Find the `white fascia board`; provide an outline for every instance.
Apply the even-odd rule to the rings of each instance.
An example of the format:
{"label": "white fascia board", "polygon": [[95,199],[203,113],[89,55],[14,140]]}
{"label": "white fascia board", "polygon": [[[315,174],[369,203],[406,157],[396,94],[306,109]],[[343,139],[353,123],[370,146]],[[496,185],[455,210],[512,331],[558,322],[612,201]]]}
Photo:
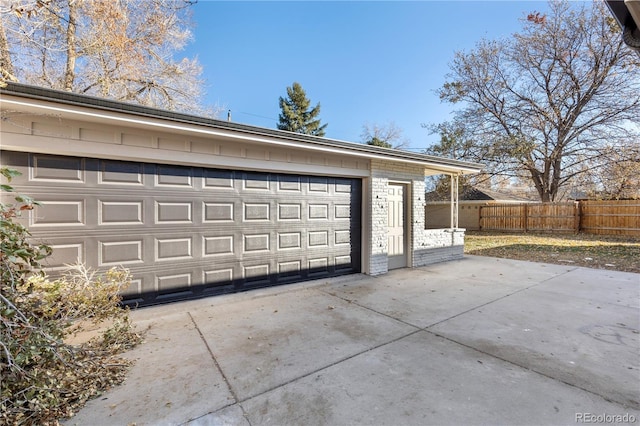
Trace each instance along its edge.
{"label": "white fascia board", "polygon": [[237,132],[229,130],[214,129],[203,125],[175,122],[152,117],[135,116],[118,112],[101,111],[89,108],[66,105],[62,106],[49,101],[35,100],[29,100],[8,94],[4,94],[1,101],[3,109],[9,109],[6,105],[12,105],[18,110],[22,109],[31,112],[41,112],[47,114],[53,114],[72,119],[87,119],[105,123],[125,123],[131,126],[158,129],[169,132],[222,138],[262,144],[274,145],[287,148],[294,148],[300,150],[314,151],[377,160],[390,161],[420,165],[425,168],[425,176],[438,173],[469,174],[478,173],[482,168],[464,167],[455,165],[435,164],[424,161],[366,152],[358,152],[345,148],[306,144],[302,142],[255,134]]}

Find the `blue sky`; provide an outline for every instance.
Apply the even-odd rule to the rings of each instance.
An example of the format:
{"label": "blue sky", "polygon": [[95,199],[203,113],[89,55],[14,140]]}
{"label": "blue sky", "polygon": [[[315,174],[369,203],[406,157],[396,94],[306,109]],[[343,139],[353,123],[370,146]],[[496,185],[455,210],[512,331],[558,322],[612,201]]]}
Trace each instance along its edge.
{"label": "blue sky", "polygon": [[[521,28],[521,19],[529,12],[547,10],[546,1],[402,1],[383,2],[345,1],[229,2],[200,0],[193,9],[195,23],[194,40],[182,53],[189,57],[197,56],[203,66],[207,92],[206,103],[230,109],[234,122],[276,129],[279,112],[278,99],[295,80],[302,85],[313,105],[321,103],[320,119],[327,125],[326,137],[360,143],[364,123],[383,125],[392,122],[401,129],[412,150],[419,151],[439,139],[421,127],[421,123],[435,123],[447,120],[454,106],[442,103],[434,91],[443,84],[455,51],[471,49],[480,38],[496,39],[509,36]],[[224,112],[219,118],[227,119]]]}

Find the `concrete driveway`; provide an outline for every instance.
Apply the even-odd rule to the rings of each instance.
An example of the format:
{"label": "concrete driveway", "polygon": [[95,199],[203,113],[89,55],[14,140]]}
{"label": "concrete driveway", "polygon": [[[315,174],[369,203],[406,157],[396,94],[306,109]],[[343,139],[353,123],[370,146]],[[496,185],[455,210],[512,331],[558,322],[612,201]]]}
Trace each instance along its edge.
{"label": "concrete driveway", "polygon": [[640,422],[640,274],[627,273],[481,257],[467,256],[462,260],[416,269],[397,270],[381,277],[356,275],[143,309],[131,313],[137,328],[149,328],[144,343],[127,355],[137,360],[125,383],[92,401],[66,424],[91,425],[375,425],[521,425]]}

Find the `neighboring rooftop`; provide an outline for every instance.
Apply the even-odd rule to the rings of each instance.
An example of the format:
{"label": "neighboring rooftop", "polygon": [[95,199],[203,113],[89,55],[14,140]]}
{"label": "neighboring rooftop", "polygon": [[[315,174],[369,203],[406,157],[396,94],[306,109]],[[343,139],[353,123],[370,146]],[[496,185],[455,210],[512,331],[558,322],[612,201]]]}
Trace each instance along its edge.
{"label": "neighboring rooftop", "polygon": [[[473,187],[467,186],[459,194],[459,201],[490,201],[513,202],[529,202],[532,200],[523,197],[503,192],[496,191],[485,188]],[[426,201],[450,201],[450,197],[448,193],[446,194],[435,191],[427,192],[425,196]]]}

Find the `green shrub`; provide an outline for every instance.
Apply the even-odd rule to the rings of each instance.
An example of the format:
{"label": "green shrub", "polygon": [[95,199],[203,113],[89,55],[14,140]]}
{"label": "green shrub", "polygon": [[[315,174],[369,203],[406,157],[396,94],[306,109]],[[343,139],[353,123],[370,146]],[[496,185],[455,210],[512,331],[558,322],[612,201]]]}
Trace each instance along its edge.
{"label": "green shrub", "polygon": [[[12,193],[16,203],[0,203],[0,261],[1,271],[0,308],[0,424],[58,424],[58,419],[69,416],[89,399],[109,387],[122,381],[131,361],[116,356],[138,343],[140,338],[131,328],[128,310],[121,308],[119,293],[131,283],[131,277],[126,269],[114,268],[99,276],[80,265],[70,267],[66,275],[52,280],[43,273],[41,261],[51,253],[49,246],[32,243],[29,231],[15,220],[21,212],[32,209],[35,202],[27,197],[16,194],[11,186],[3,184],[1,190],[5,195]],[[71,343],[73,336],[91,327],[100,329],[95,338],[79,343]],[[10,181],[18,172],[0,167],[0,174]]]}

